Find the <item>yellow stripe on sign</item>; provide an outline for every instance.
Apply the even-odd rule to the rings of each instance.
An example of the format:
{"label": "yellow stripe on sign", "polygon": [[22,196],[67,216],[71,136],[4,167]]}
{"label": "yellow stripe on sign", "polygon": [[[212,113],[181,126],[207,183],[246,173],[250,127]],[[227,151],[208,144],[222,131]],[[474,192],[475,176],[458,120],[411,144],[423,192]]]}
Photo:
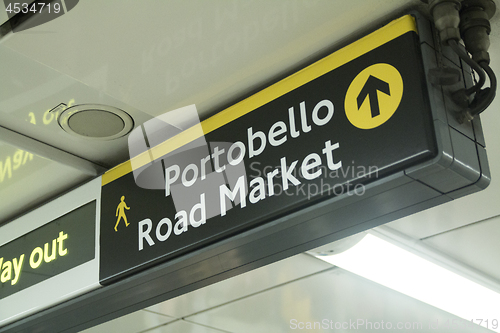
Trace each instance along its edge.
{"label": "yellow stripe on sign", "polygon": [[[410,15],[406,15],[392,22],[378,30],[343,48],[253,95],[229,107],[201,123],[203,134],[207,134],[286,94],[311,81],[341,66],[410,31],[418,32],[415,19]],[[132,165],[136,169],[152,162],[150,156],[163,156],[175,150],[200,137],[200,131],[193,127],[173,137],[128,161],[121,164],[106,172],[102,177],[103,186],[133,171]]]}

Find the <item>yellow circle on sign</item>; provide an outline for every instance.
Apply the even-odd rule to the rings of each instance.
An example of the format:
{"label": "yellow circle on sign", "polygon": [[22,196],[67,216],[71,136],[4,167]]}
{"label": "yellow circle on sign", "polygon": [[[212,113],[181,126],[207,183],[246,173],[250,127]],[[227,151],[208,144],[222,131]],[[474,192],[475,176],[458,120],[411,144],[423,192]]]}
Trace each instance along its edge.
{"label": "yellow circle on sign", "polygon": [[403,92],[403,81],[401,75],[397,69],[389,64],[380,63],[371,66],[365,69],[357,75],[349,87],[345,99],[345,109],[346,115],[351,124],[360,129],[372,129],[381,125],[391,118],[398,108],[402,98]]}

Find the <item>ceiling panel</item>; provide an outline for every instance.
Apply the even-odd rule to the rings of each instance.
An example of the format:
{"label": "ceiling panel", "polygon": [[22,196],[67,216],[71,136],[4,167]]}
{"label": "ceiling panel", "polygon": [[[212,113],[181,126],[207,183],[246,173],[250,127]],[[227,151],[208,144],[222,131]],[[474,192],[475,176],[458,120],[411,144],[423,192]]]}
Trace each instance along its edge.
{"label": "ceiling panel", "polygon": [[[400,331],[412,331],[425,333],[436,332],[482,332],[486,333],[490,331],[481,327],[469,328],[459,327],[447,331],[445,324],[457,320],[459,324],[466,321],[409,297],[337,268],[326,272],[322,272],[266,291],[190,317],[184,318],[190,321],[225,330],[238,333],[271,332],[276,333],[293,331],[294,327],[298,331],[298,323],[321,322],[326,319],[329,325],[337,323],[349,323],[348,329],[340,330],[346,332],[352,329],[350,322],[364,321],[362,325],[356,327],[356,332],[373,332],[377,330],[367,328],[367,323],[374,323],[389,322],[395,326],[399,323],[417,323],[421,324],[422,329],[409,329]],[[303,331],[312,332],[323,332],[327,330],[317,328]],[[440,325],[435,329],[428,326],[436,324]]]}
{"label": "ceiling panel", "polygon": [[146,332],[149,333],[233,333],[226,331],[220,330],[197,324],[189,322],[182,320],[177,321],[173,322],[161,327]]}
{"label": "ceiling panel", "polygon": [[148,310],[168,315],[179,318],[212,308],[220,305],[264,290],[279,285],[326,269],[330,269],[332,266],[305,254],[295,256],[234,277],[192,292],[153,306],[146,309]]}
{"label": "ceiling panel", "polygon": [[[148,0],[140,1],[106,0],[86,0],[58,19],[8,38],[2,42],[4,46],[99,90],[131,106],[155,116],[179,107],[196,104],[199,110],[205,112],[237,98],[288,70],[306,62],[326,48],[330,48],[348,36],[386,16],[395,9],[410,4],[421,3],[417,0],[380,0],[367,11],[365,1],[332,1],[328,0],[306,1],[268,1],[264,0],[248,1],[200,0],[187,2],[180,0],[168,1]],[[92,74],[106,68],[106,80],[95,80]]]}
{"label": "ceiling panel", "polygon": [[41,157],[8,144],[4,143],[0,141],[0,224],[5,221],[19,214],[24,213],[36,206],[84,182],[93,178],[87,174],[73,168]]}
{"label": "ceiling panel", "polygon": [[499,240],[500,234],[500,216],[499,216],[480,222],[472,224],[424,239],[423,242],[478,270],[483,272],[500,282],[500,265],[496,264],[499,260],[500,248],[500,244]]}
{"label": "ceiling panel", "polygon": [[174,318],[141,310],[131,314],[121,317],[98,326],[82,331],[80,332],[89,333],[108,333],[112,332],[129,333],[135,333],[163,325],[177,319]]}

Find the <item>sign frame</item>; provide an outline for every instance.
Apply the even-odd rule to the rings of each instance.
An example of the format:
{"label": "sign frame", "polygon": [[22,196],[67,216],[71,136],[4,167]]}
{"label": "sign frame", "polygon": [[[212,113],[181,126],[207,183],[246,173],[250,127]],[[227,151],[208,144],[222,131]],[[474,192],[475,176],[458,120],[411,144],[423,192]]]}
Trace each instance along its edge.
{"label": "sign frame", "polygon": [[[317,132],[324,130],[320,140],[325,140],[323,152],[333,162],[332,143],[343,150],[344,162],[352,161],[354,170],[360,161],[365,170],[376,163],[377,176],[352,176],[364,189],[388,186],[386,195],[391,204],[382,203],[372,206],[368,203],[371,191],[359,197],[343,192],[334,198],[321,198],[327,204],[324,209],[316,208],[319,213],[326,214],[347,203],[363,202],[364,208],[352,217],[336,217],[342,227],[350,227],[368,219],[371,213],[376,218],[429,201],[450,200],[470,191],[475,191],[489,183],[484,147],[475,140],[481,140],[471,127],[451,123],[452,115],[447,116],[446,105],[441,105],[436,93],[443,93],[427,82],[423,90],[420,86],[426,74],[434,58],[426,53],[433,36],[423,27],[417,28],[417,20],[411,16],[403,16],[375,31],[218,113],[201,123],[201,128],[193,126],[140,154],[103,175],[101,227],[101,284],[108,284],[213,242],[217,242],[264,223],[273,223],[273,219],[288,215],[290,211],[301,211],[304,216],[308,206],[321,207],[323,203],[314,198],[298,198],[295,203],[282,192],[280,201],[269,191],[253,211],[249,202],[229,212],[230,217],[220,218],[216,215],[205,222],[222,230],[212,231],[210,226],[191,230],[177,237],[173,236],[178,224],[174,218],[176,208],[161,192],[141,189],[132,176],[133,170],[145,167],[203,137],[210,141],[239,141],[248,153],[240,164],[251,164],[250,142],[254,140],[254,133],[261,130],[264,143],[269,127],[269,136],[278,123],[281,127],[280,141],[296,141],[277,146],[272,152],[282,157],[281,170],[287,170],[293,163],[304,166],[303,159],[306,154],[295,154],[304,135],[309,146],[316,144]],[[126,191],[129,205],[132,195],[136,193],[136,206],[127,215],[140,209],[142,215],[134,215],[133,227],[119,233],[112,229],[116,219],[115,212],[120,197],[125,198]],[[324,119],[314,113],[306,98],[327,85],[330,89],[315,99],[326,98],[316,104],[314,111],[321,104]],[[382,54],[389,51],[394,52],[394,47],[407,47],[405,57],[422,63],[408,65],[408,61]],[[211,193],[198,201],[203,208],[222,205],[222,201],[204,199],[219,193]],[[161,245],[154,241],[154,229],[157,236],[162,234],[158,229],[165,219],[169,226]],[[391,110],[388,114],[380,114],[378,101],[386,96],[390,96],[384,100]],[[304,127],[305,112],[312,113],[308,132]],[[149,247],[139,235],[146,228],[152,231],[147,232]],[[280,160],[263,160],[266,166],[280,165]],[[337,71],[340,78],[348,77],[348,85],[335,81]],[[334,87],[340,91],[348,90],[344,97],[330,91]],[[260,143],[264,155],[271,144]],[[162,161],[168,175],[169,156]],[[300,120],[295,118],[301,100]],[[246,212],[239,215],[233,213],[243,208]],[[265,121],[259,122],[259,115],[266,115]],[[375,202],[384,196],[373,194]],[[231,184],[242,194],[241,186]],[[248,139],[243,135],[235,135],[248,131]],[[345,143],[356,138],[356,144]],[[227,214],[221,206],[220,215]],[[334,230],[339,226],[331,225],[329,230]],[[413,73],[416,77],[409,78],[407,73]],[[396,176],[397,182],[388,181]],[[396,59],[400,67],[394,68]],[[282,100],[295,100],[288,104]],[[404,172],[397,178],[398,170]],[[370,148],[360,147],[367,143]],[[326,108],[329,116],[324,116]],[[284,177],[278,172],[276,177]]]}
{"label": "sign frame", "polygon": [[[100,179],[95,179],[78,188],[38,208],[3,226],[0,236],[0,246],[4,245],[53,222],[57,219],[87,204],[95,202],[94,237],[95,246],[94,251],[94,258],[54,276],[19,291],[0,300],[0,327],[58,304],[100,287],[98,282],[99,262],[99,253],[98,249],[99,239],[100,195]],[[24,261],[29,261],[29,252],[28,254]]]}

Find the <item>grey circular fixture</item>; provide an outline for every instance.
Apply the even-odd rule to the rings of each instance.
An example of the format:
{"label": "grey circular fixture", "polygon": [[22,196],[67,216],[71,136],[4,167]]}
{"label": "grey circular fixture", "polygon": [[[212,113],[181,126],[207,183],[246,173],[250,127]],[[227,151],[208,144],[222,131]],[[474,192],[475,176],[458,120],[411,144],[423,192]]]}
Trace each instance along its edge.
{"label": "grey circular fixture", "polygon": [[113,140],[124,136],[130,132],[133,128],[134,124],[132,117],[124,111],[114,107],[104,105],[92,104],[83,104],[70,107],[64,110],[59,116],[58,121],[63,130],[70,134],[83,138],[93,140]]}

